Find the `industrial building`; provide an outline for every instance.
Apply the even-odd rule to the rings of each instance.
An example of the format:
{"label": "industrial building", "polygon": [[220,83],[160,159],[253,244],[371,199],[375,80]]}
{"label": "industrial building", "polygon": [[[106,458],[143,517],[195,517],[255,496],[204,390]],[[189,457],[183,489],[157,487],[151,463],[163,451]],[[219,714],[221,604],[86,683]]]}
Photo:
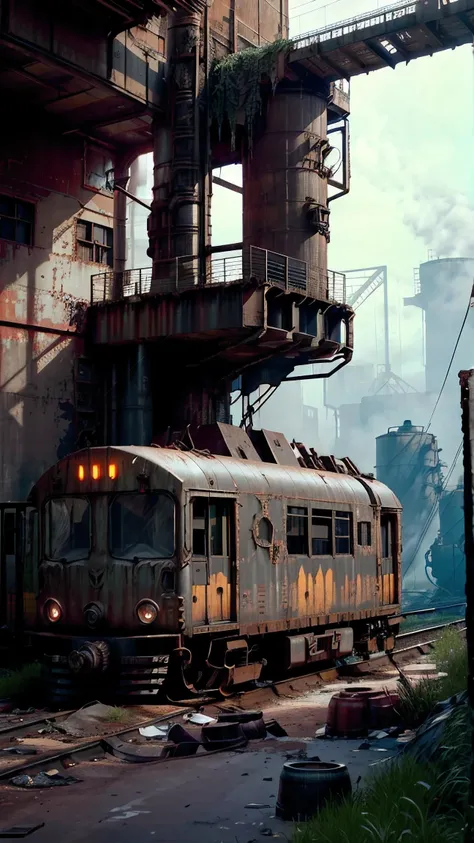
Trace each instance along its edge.
{"label": "industrial building", "polygon": [[[2,0],[0,22],[0,88],[5,109],[17,115],[3,134],[0,176],[0,329],[2,499],[23,499],[40,474],[60,457],[86,444],[167,441],[190,425],[231,420],[230,393],[239,389],[245,402],[264,384],[276,387],[302,365],[323,363],[327,375],[350,360],[353,348],[352,309],[344,300],[344,277],[327,270],[330,201],[349,190],[348,130],[349,98],[340,81],[471,41],[474,4],[467,0],[441,8],[437,0],[404,6],[396,15],[386,9],[335,30],[310,33],[288,44],[288,0],[213,0],[75,0],[68,4],[39,4],[31,0]],[[243,242],[216,249],[212,243],[212,171],[236,161],[243,165]],[[153,153],[153,197],[148,216],[148,260],[144,266],[132,266],[127,251],[127,215],[142,176],[132,163],[143,154]],[[221,95],[224,78],[215,73],[215,62],[250,46],[262,46],[280,43],[266,54],[267,65],[254,65],[254,111]],[[344,157],[337,183],[330,167],[331,146],[339,142]]]}

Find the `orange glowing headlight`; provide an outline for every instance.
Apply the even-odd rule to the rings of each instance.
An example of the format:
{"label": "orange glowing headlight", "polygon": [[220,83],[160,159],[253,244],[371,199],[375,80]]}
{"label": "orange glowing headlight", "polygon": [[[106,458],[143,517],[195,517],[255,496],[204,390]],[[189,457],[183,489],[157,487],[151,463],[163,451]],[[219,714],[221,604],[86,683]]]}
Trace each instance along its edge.
{"label": "orange glowing headlight", "polygon": [[100,477],[100,466],[96,464],[92,464],[92,478],[97,481]]}
{"label": "orange glowing headlight", "polygon": [[140,621],[144,624],[149,624],[153,623],[156,619],[158,615],[158,608],[154,602],[148,600],[144,600],[137,604],[136,611],[137,615]]}
{"label": "orange glowing headlight", "polygon": [[79,481],[84,481],[85,477],[85,469],[83,465],[79,465],[78,468],[78,477]]}
{"label": "orange glowing headlight", "polygon": [[46,601],[44,608],[44,612],[47,620],[52,623],[58,622],[62,617],[63,612],[60,605],[55,599],[50,599]]}
{"label": "orange glowing headlight", "polygon": [[109,464],[108,469],[108,475],[110,479],[115,480],[117,476],[117,466],[114,464]]}

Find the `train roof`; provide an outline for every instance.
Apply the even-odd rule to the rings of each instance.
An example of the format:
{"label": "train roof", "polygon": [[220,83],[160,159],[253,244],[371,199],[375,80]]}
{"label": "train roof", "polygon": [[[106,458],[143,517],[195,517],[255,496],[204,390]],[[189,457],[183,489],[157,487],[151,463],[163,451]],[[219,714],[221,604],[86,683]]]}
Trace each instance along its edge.
{"label": "train roof", "polygon": [[195,490],[213,492],[244,492],[260,495],[275,493],[291,498],[320,500],[329,502],[367,505],[373,503],[392,509],[402,509],[401,504],[395,495],[387,486],[372,478],[300,467],[289,466],[260,461],[254,461],[225,456],[207,455],[200,452],[145,446],[112,446],[110,450],[120,451],[141,458],[167,472],[185,487]]}

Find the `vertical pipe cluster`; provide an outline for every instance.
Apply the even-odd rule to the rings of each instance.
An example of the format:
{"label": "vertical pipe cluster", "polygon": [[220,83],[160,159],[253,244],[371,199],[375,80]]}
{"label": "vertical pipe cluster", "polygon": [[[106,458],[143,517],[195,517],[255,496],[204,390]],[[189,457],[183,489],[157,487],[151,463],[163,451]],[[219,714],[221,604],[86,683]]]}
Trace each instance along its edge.
{"label": "vertical pipe cluster", "polygon": [[170,25],[170,40],[172,47],[173,85],[172,104],[173,119],[171,181],[172,185],[170,207],[172,218],[171,240],[173,257],[198,255],[200,242],[200,196],[199,111],[199,63],[200,41],[200,15],[176,13]]}

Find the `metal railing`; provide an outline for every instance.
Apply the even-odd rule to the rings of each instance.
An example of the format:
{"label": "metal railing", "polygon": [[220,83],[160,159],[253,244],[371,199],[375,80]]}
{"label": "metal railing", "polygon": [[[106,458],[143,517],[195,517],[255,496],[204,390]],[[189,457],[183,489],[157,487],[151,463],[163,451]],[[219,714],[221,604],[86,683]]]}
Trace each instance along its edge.
{"label": "metal railing", "polygon": [[303,34],[293,39],[293,50],[308,46],[314,43],[321,43],[350,33],[393,21],[416,12],[419,2],[412,2],[395,3],[368,13],[363,14],[338,22],[330,26],[317,29]]}
{"label": "metal railing", "polygon": [[269,282],[286,289],[294,289],[306,292],[308,279],[308,271],[306,262],[288,257],[288,256],[257,247],[251,245],[249,257],[249,276],[263,282]]}
{"label": "metal railing", "polygon": [[206,275],[204,283],[201,273],[201,265],[198,257],[186,256],[160,262],[155,266],[154,275],[151,267],[129,270],[118,273],[110,271],[96,274],[91,277],[91,304],[99,304],[114,300],[168,293],[181,293],[199,286],[227,285],[250,279],[277,286],[287,291],[293,290],[314,297],[345,303],[346,281],[344,274],[312,267],[309,273],[306,262],[258,247],[251,246],[231,255],[212,257],[206,265]]}
{"label": "metal railing", "polygon": [[346,303],[346,275],[342,273],[328,270],[327,277],[328,281],[327,288],[327,296],[328,300],[338,303]]}
{"label": "metal railing", "polygon": [[419,269],[418,267],[415,267],[413,272],[414,280],[414,294],[417,295],[421,292],[421,285]]}

